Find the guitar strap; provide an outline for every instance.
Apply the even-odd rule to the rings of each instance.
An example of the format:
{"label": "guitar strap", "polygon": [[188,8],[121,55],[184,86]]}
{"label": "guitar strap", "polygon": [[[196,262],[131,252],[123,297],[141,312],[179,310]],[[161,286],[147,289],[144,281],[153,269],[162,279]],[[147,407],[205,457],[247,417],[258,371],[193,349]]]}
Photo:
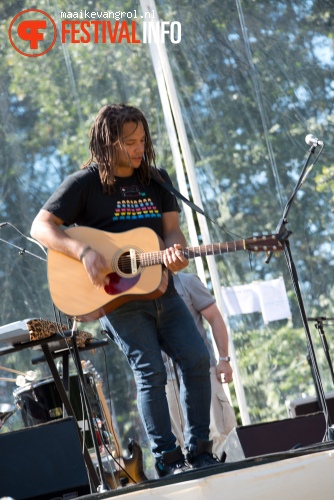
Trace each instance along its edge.
{"label": "guitar strap", "polygon": [[213,223],[220,227],[217,223],[217,222],[214,221],[199,207],[184,196],[168,182],[165,181],[156,176],[152,170],[151,177],[152,178],[156,181],[156,182],[176,196],[176,197],[180,199],[189,206],[192,210],[196,211],[207,218],[209,220]]}

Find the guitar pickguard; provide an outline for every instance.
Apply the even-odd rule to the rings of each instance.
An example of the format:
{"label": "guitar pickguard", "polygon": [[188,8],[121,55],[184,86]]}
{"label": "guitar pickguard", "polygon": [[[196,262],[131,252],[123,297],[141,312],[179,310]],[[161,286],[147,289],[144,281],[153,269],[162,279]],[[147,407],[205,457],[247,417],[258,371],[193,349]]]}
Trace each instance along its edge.
{"label": "guitar pickguard", "polygon": [[110,283],[104,287],[105,292],[110,295],[116,295],[125,292],[131,288],[136,285],[140,278],[140,274],[127,278],[119,276],[117,273],[110,273],[107,275],[110,279]]}

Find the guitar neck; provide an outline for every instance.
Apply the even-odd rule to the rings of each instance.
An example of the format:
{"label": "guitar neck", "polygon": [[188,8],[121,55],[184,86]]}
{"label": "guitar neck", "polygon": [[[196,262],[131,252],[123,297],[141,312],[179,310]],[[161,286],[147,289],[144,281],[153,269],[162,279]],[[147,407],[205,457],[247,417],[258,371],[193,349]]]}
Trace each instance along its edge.
{"label": "guitar neck", "polygon": [[114,439],[115,448],[115,452],[117,457],[121,456],[121,449],[120,440],[113,423],[107,403],[102,389],[102,385],[101,382],[97,382],[96,385],[97,392],[101,403],[104,414],[104,415],[109,432],[113,437]]}
{"label": "guitar neck", "polygon": [[195,258],[200,256],[215,255],[242,250],[246,250],[245,240],[236,240],[238,241],[233,241],[221,243],[215,243],[207,245],[203,245],[194,247],[187,247],[181,250],[183,254],[187,259]]}
{"label": "guitar neck", "polygon": [[[242,250],[246,250],[245,240],[238,240],[234,241],[219,243],[215,243],[207,245],[202,245],[194,247],[186,247],[181,249],[182,254],[188,259],[190,259],[202,256],[214,255],[237,251]],[[163,264],[163,260],[164,250],[155,252],[143,253],[138,256],[140,264],[143,267],[160,264]]]}

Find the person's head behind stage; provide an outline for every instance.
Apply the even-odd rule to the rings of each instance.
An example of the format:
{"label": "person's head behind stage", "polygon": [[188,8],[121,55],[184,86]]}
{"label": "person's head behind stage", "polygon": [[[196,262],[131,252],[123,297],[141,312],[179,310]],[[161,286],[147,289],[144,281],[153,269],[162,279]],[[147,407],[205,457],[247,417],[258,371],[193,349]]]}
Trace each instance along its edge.
{"label": "person's head behind stage", "polygon": [[100,176],[104,191],[110,194],[114,189],[115,176],[122,176],[122,168],[125,174],[130,172],[134,169],[138,169],[138,175],[141,182],[147,184],[150,178],[150,169],[152,165],[155,166],[155,154],[147,121],[143,113],[137,108],[123,104],[111,104],[103,107],[99,112],[90,131],[90,139],[89,148],[91,152],[91,158],[81,167],[84,168],[94,161],[98,164]]}

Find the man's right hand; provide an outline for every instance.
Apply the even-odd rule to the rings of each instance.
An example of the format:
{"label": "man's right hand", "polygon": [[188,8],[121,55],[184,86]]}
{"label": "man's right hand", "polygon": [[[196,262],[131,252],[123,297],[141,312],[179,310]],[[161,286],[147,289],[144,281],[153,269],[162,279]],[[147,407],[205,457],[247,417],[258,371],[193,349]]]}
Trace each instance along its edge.
{"label": "man's right hand", "polygon": [[82,259],[82,262],[86,270],[90,280],[95,287],[99,288],[109,284],[110,279],[107,275],[110,270],[104,257],[93,249],[90,249],[84,256]]}
{"label": "man's right hand", "polygon": [[50,249],[58,251],[78,260],[83,253],[81,260],[86,270],[90,280],[95,287],[99,288],[108,284],[110,280],[107,275],[110,270],[104,257],[93,249],[83,254],[85,246],[82,242],[69,237],[61,227],[65,221],[45,210],[43,208],[37,215],[33,222],[31,230],[31,235],[43,245]]}

